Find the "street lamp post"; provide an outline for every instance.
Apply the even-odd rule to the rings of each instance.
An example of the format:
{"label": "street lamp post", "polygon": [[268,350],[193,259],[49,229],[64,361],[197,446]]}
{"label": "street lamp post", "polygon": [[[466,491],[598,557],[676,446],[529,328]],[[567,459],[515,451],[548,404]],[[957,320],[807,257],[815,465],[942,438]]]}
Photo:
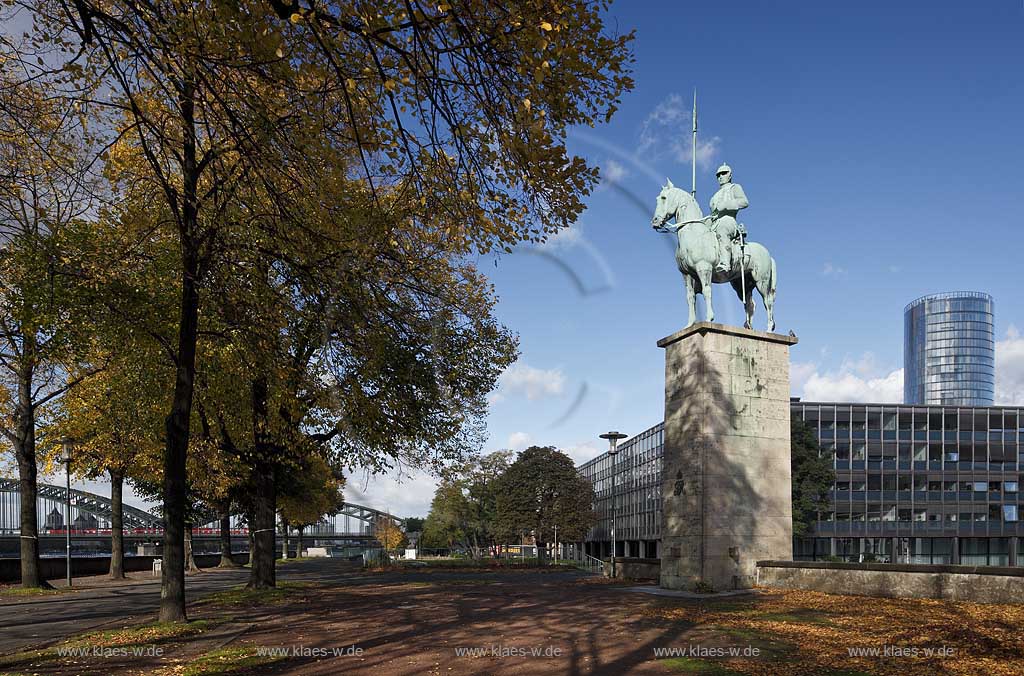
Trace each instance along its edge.
{"label": "street lamp post", "polygon": [[555,564],[557,567],[559,558],[558,546],[557,525],[554,525],[554,552]]}
{"label": "street lamp post", "polygon": [[62,450],[61,462],[64,464],[66,472],[66,522],[65,526],[66,538],[66,580],[68,587],[72,587],[71,556],[71,508],[70,475],[71,451],[73,442],[70,438],[65,437],[61,440]]}
{"label": "street lamp post", "polygon": [[612,479],[611,494],[612,501],[611,532],[612,547],[611,556],[611,576],[614,580],[616,576],[616,561],[615,563],[616,551],[616,471],[615,462],[618,451],[617,447],[618,441],[628,436],[617,431],[611,431],[600,435],[600,438],[609,440],[609,449],[608,453],[612,460],[611,475]]}

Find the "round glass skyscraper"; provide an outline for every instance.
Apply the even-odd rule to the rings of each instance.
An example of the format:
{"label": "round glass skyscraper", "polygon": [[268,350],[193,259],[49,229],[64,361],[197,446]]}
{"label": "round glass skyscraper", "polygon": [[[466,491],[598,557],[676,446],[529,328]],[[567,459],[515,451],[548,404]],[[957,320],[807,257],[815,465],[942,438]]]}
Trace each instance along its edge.
{"label": "round glass skyscraper", "polygon": [[994,400],[994,361],[993,300],[988,294],[976,292],[953,292],[925,296],[910,303],[904,308],[904,403],[930,405],[991,406]]}

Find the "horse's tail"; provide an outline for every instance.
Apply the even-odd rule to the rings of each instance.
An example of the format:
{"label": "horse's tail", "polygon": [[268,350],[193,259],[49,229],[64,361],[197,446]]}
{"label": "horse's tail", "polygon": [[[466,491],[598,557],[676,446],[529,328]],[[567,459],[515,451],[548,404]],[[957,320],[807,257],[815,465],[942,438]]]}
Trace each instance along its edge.
{"label": "horse's tail", "polygon": [[774,257],[770,257],[770,279],[768,292],[773,302],[776,294],[777,274],[776,262]]}

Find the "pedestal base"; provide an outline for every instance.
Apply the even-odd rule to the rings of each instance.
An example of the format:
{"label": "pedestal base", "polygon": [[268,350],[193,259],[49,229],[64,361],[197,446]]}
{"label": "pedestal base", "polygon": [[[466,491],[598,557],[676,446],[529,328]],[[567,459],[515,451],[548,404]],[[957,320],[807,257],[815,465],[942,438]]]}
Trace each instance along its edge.
{"label": "pedestal base", "polygon": [[661,586],[672,589],[742,589],[754,586],[757,560],[792,560],[789,346],[798,342],[792,337],[703,322],[658,341],[658,346],[666,349],[665,424],[662,495],[663,499]]}

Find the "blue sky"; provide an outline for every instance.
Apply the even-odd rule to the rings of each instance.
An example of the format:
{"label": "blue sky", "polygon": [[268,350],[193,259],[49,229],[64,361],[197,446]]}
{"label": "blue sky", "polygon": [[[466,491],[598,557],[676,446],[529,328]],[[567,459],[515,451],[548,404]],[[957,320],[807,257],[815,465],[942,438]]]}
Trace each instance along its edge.
{"label": "blue sky", "polygon": [[[715,185],[714,168],[727,161],[752,203],[742,216],[752,239],[767,245],[779,264],[778,332],[796,331],[801,341],[792,351],[793,395],[821,399],[898,401],[901,396],[902,308],[919,295],[950,290],[984,290],[995,298],[998,396],[1002,403],[1024,403],[1024,311],[1018,297],[1020,257],[1024,251],[1024,77],[1024,3],[1020,0],[989,0],[982,3],[919,1],[898,3],[727,3],[617,2],[608,17],[623,32],[636,27],[635,90],[626,96],[612,123],[572,134],[570,149],[601,166],[607,181],[591,196],[579,222],[546,247],[479,261],[497,288],[499,319],[520,335],[522,354],[492,398],[487,451],[536,443],[557,445],[581,462],[605,448],[597,435],[613,427],[633,435],[662,420],[664,356],[655,341],[681,328],[687,320],[683,283],[673,263],[671,240],[649,229],[655,199],[665,177],[689,187],[690,96],[698,88],[700,135],[697,196],[705,212]],[[350,477],[347,498],[405,516],[426,515],[435,480],[414,473],[370,479]],[[730,289],[717,288],[717,320],[741,324],[741,307]],[[759,307],[754,328],[765,327]]]}
{"label": "blue sky", "polygon": [[[1024,250],[1024,36],[1024,6],[1020,0],[987,2],[723,3],[619,2],[609,14],[621,31],[637,28],[635,86],[610,124],[572,134],[570,149],[602,167],[607,180],[591,197],[580,221],[545,248],[480,261],[499,295],[498,317],[520,335],[522,354],[492,399],[487,450],[538,443],[558,445],[580,461],[605,448],[596,435],[613,427],[634,435],[663,419],[663,355],[655,341],[683,327],[687,316],[682,280],[674,265],[670,236],[654,234],[649,225],[656,196],[666,176],[685,188],[690,184],[690,111],[693,88],[698,90],[700,141],[697,190],[704,212],[715,188],[714,169],[725,160],[752,203],[742,215],[752,238],[770,248],[779,266],[778,332],[796,331],[801,341],[792,351],[793,395],[822,399],[899,401],[902,395],[902,307],[923,294],[952,290],[984,290],[995,298],[999,399],[1024,405],[1024,342],[1014,331],[1024,327],[1018,260]],[[407,514],[426,514],[434,481],[416,474],[403,480],[350,481],[351,498]],[[717,320],[741,324],[741,307],[731,289],[717,287]],[[759,307],[754,328],[764,328],[764,314]]]}

